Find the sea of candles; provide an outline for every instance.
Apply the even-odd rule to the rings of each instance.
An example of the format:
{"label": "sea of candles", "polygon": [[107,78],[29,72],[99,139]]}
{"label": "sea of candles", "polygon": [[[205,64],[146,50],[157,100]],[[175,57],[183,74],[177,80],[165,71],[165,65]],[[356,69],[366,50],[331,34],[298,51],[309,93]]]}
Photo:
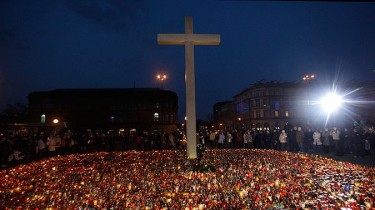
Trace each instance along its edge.
{"label": "sea of candles", "polygon": [[[271,150],[225,149],[221,150],[207,150],[201,160],[187,158],[184,151],[161,151],[139,152],[134,151],[109,153],[103,152],[54,157],[40,161],[0,171],[0,206],[6,209],[74,209],[81,208],[104,209],[134,209],[138,207],[145,209],[281,209],[334,209],[339,208],[362,209],[375,209],[375,168],[366,167],[345,162],[338,162],[331,159],[313,155],[283,152]],[[197,166],[212,166],[211,170],[202,172],[197,170]]]}

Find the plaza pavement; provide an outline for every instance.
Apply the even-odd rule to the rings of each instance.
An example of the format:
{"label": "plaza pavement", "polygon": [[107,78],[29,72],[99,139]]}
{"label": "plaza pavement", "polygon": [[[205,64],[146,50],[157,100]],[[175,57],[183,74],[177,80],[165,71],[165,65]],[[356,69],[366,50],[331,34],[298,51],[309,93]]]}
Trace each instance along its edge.
{"label": "plaza pavement", "polygon": [[[374,155],[373,151],[371,155],[369,155],[361,157],[357,157],[353,154],[350,153],[339,156],[335,155],[334,152],[326,153],[320,152],[322,153],[316,153],[318,154],[317,155],[334,159],[334,160],[344,162],[349,162],[351,163],[369,167],[375,167],[375,153]],[[316,154],[311,151],[307,152],[310,154]]]}

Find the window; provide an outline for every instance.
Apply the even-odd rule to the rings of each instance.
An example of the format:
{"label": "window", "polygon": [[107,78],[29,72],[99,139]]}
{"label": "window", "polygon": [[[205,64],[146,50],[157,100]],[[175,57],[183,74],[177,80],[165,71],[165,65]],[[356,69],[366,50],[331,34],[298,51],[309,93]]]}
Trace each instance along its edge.
{"label": "window", "polygon": [[285,116],[288,117],[289,117],[289,111],[285,111]]}
{"label": "window", "polygon": [[275,117],[279,117],[279,111],[275,110],[277,111],[274,111],[274,115]]}
{"label": "window", "polygon": [[259,99],[254,100],[256,101],[256,107],[260,107],[260,99]]}
{"label": "window", "polygon": [[263,106],[266,107],[267,105],[267,99],[263,99],[262,102],[263,102]]}
{"label": "window", "polygon": [[263,110],[263,116],[266,118],[268,118],[268,111],[267,110]]}
{"label": "window", "polygon": [[42,114],[41,117],[41,123],[45,123],[46,122],[46,118],[45,114]]}
{"label": "window", "polygon": [[256,113],[256,118],[260,118],[261,117],[261,113],[260,110],[257,110]]}
{"label": "window", "polygon": [[171,121],[171,122],[175,122],[176,120],[175,119],[175,115],[173,114],[170,115]]}
{"label": "window", "polygon": [[159,117],[159,113],[154,113],[154,120],[155,122],[159,122],[160,118]]}
{"label": "window", "polygon": [[165,117],[164,122],[170,122],[170,115],[169,114],[165,114]]}

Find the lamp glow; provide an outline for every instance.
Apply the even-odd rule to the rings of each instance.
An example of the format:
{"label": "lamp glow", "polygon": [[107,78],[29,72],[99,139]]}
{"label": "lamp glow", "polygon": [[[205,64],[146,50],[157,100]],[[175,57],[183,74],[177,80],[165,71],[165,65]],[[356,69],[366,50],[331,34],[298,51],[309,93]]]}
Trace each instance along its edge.
{"label": "lamp glow", "polygon": [[338,95],[335,93],[329,93],[324,97],[322,98],[321,103],[322,107],[327,113],[331,113],[336,111],[341,105],[343,101],[342,96]]}

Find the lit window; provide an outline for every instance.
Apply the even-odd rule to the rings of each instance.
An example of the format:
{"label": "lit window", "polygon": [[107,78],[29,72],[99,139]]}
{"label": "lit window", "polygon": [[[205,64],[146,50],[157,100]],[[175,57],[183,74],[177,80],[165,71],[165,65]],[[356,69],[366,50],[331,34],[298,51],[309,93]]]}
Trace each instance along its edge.
{"label": "lit window", "polygon": [[285,116],[288,117],[289,117],[289,112],[287,111],[285,111]]}
{"label": "lit window", "polygon": [[42,114],[41,117],[41,123],[45,123],[46,119],[46,118],[45,114]]}
{"label": "lit window", "polygon": [[274,114],[275,117],[279,117],[279,111],[275,111]]}
{"label": "lit window", "polygon": [[159,117],[159,113],[154,113],[154,120],[155,122],[159,122],[160,118]]}

